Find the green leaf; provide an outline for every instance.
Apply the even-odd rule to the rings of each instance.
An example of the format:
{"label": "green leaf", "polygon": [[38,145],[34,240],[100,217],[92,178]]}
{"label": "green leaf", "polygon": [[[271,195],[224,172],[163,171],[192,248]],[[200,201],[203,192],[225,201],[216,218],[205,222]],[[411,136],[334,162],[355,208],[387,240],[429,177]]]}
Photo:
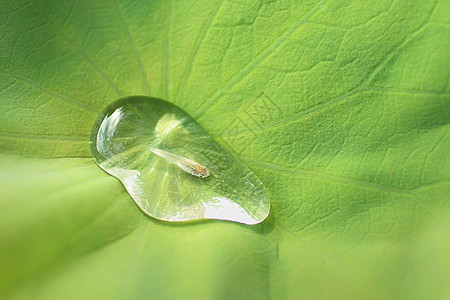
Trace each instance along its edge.
{"label": "green leaf", "polygon": [[[93,1],[20,0],[0,2],[0,177],[0,294],[2,299],[218,299],[444,299],[449,297],[450,256],[449,223],[450,170],[449,166],[450,66],[449,48],[450,6],[446,0],[392,1],[252,1],[248,3],[232,1]],[[101,110],[120,97],[140,94],[166,99],[182,107],[228,151],[233,153],[261,179],[271,197],[271,214],[262,224],[250,226],[224,221],[172,224],[151,219],[140,211],[118,181],[96,167],[89,150],[89,131]]]}

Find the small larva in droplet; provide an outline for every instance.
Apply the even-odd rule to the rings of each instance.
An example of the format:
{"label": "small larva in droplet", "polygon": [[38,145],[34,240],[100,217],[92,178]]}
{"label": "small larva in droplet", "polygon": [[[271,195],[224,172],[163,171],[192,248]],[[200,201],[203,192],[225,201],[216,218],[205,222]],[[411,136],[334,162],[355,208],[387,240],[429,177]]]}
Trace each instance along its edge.
{"label": "small larva in droplet", "polygon": [[156,148],[149,149],[155,154],[176,165],[184,171],[194,176],[201,178],[208,177],[210,174],[209,170],[204,166],[200,164],[182,156],[178,155]]}

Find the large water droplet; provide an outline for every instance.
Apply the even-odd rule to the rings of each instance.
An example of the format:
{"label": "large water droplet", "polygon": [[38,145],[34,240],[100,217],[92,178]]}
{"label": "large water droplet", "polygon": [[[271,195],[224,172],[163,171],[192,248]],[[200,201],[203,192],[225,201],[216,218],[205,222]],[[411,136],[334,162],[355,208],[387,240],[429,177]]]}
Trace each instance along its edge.
{"label": "large water droplet", "polygon": [[[97,164],[104,170],[121,181],[137,205],[148,215],[157,219],[168,221],[183,221],[199,219],[220,219],[249,224],[256,224],[263,221],[269,213],[270,201],[263,185],[253,172],[216,142],[194,119],[179,107],[164,100],[141,96],[134,96],[117,100],[104,109],[94,124],[91,134],[91,152]],[[190,163],[207,168],[207,177],[199,176],[198,170],[189,173]]]}

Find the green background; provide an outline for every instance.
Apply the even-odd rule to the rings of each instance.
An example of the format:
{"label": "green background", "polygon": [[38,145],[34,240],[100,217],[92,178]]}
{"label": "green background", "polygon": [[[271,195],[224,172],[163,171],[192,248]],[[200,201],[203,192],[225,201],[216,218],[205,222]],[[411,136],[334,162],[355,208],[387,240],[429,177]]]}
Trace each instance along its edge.
{"label": "green background", "polygon": [[[172,1],[21,1],[3,0],[0,4],[0,290],[1,298],[66,299],[210,299],[352,299],[449,299],[450,242],[449,168],[450,70],[450,2],[443,0],[335,1]],[[89,134],[96,117],[105,106],[120,97],[139,94],[167,99],[185,109],[222,145],[249,166],[264,183],[272,201],[271,215],[264,223],[252,226],[223,221],[208,221],[185,224],[171,224],[150,219],[139,210],[117,179],[110,177],[95,165],[89,153]]]}

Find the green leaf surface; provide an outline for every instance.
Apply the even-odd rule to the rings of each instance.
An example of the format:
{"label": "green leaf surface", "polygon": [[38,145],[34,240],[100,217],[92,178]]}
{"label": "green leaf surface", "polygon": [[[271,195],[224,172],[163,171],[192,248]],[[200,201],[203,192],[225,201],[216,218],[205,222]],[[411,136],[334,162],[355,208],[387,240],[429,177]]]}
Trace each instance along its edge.
{"label": "green leaf surface", "polygon": [[[2,299],[402,299],[449,299],[450,263],[450,157],[450,88],[450,4],[444,0],[341,1],[337,0],[275,1],[93,1],[7,0],[0,3],[0,223],[0,295]],[[105,106],[119,98],[137,94],[167,99],[183,108],[228,151],[245,163],[265,184],[271,200],[271,213],[265,222],[252,226],[223,221],[174,224],[153,220],[141,212],[117,180],[103,172],[94,163],[89,150],[89,134],[96,117]]]}

